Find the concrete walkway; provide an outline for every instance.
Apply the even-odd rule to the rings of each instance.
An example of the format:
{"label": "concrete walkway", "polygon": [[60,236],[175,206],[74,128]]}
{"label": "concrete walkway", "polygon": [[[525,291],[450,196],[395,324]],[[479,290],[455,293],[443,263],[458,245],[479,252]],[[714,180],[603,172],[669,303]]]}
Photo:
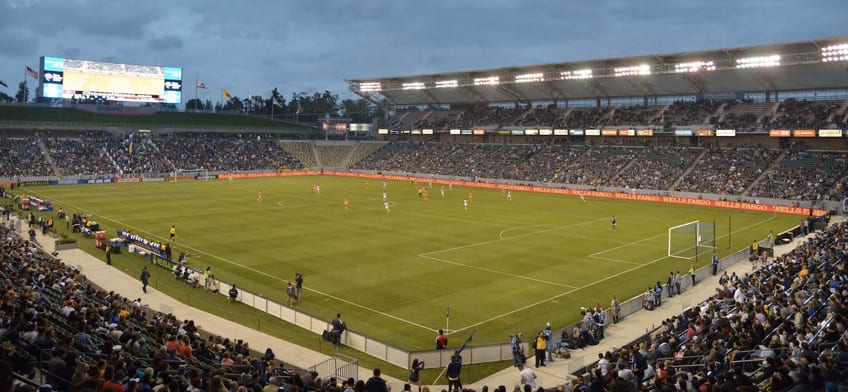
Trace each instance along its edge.
{"label": "concrete walkway", "polygon": [[[114,291],[128,298],[140,298],[153,310],[167,309],[180,319],[192,319],[206,331],[214,335],[227,336],[235,335],[250,343],[251,347],[260,348],[270,347],[281,360],[301,368],[308,368],[331,358],[326,355],[246,327],[223,318],[196,309],[173,299],[150,287],[147,294],[143,293],[138,279],[109,266],[97,258],[79,249],[59,251],[59,257],[68,265],[77,266],[86,277],[106,290]],[[616,350],[657,326],[664,320],[680,314],[683,310],[698,303],[715,294],[719,276],[710,276],[681,294],[671,298],[663,297],[663,305],[653,311],[639,311],[626,317],[617,324],[608,326],[605,332],[605,338],[598,345],[571,351],[571,359],[548,362],[546,367],[534,369],[537,375],[537,386],[550,387],[569,381],[571,372],[595,361],[600,353]],[[512,366],[473,384],[463,386],[479,390],[484,384],[492,388],[503,384],[510,389],[519,382],[518,370]],[[775,255],[783,255],[810,236],[795,238],[791,243],[775,246]],[[740,275],[751,272],[751,263],[741,262],[730,266],[726,271]],[[47,253],[54,252],[54,239],[42,237],[39,231],[37,239]],[[397,391],[402,391],[404,381],[383,375],[388,383]],[[373,370],[359,367],[359,378],[365,380],[371,376]],[[445,385],[430,386],[433,391],[446,389]],[[845,217],[833,217],[831,223],[841,222]],[[534,364],[533,358],[528,358],[528,364]]]}

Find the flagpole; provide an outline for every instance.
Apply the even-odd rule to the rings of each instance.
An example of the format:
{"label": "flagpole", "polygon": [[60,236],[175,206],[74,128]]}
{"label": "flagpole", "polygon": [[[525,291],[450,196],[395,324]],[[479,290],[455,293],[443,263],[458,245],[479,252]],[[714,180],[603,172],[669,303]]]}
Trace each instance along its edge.
{"label": "flagpole", "polygon": [[197,103],[198,91],[198,84],[199,80],[196,76],[195,91],[195,112],[197,112],[197,107],[198,107]]}

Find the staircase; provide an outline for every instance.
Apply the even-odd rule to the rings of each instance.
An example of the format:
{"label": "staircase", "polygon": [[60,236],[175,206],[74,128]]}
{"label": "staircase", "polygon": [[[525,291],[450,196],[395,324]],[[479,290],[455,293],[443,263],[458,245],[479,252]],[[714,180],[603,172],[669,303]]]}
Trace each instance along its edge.
{"label": "staircase", "polygon": [[704,124],[710,124],[710,119],[715,116],[718,115],[720,121],[725,115],[724,109],[726,108],[727,104],[728,103],[722,103],[716,111],[716,112],[709,114],[703,121]]}
{"label": "staircase", "polygon": [[297,141],[281,140],[280,145],[282,149],[302,162],[306,168],[319,167],[317,153],[312,142],[308,141]]}
{"label": "staircase", "polygon": [[829,123],[833,123],[836,118],[841,118],[848,110],[848,100],[845,100],[838,110],[834,111],[827,119],[828,124]]}
{"label": "staircase", "polygon": [[102,154],[107,157],[112,164],[115,168],[117,173],[123,174],[123,172],[121,168],[114,159],[108,151],[105,146],[101,148]]}
{"label": "staircase", "polygon": [[676,179],[669,189],[670,191],[675,189],[679,184],[682,180],[684,178],[693,170],[698,163],[708,152],[708,148],[703,148],[701,153],[694,159],[692,164],[682,173],[680,177]]}
{"label": "staircase", "polygon": [[756,188],[761,181],[765,178],[768,173],[776,169],[788,152],[787,150],[783,150],[779,156],[772,162],[766,170],[765,170],[742,192],[742,196],[748,196],[750,191]]}
{"label": "staircase", "polygon": [[48,164],[49,164],[53,173],[57,176],[62,176],[63,172],[59,169],[54,160],[52,156],[38,133],[36,133],[35,138],[36,143],[39,147]]}

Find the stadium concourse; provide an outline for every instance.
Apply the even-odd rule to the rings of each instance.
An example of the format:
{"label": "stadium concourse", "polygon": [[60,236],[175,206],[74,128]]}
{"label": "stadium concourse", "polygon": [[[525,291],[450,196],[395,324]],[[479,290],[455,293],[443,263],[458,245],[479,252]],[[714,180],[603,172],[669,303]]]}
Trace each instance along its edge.
{"label": "stadium concourse", "polygon": [[[79,270],[88,279],[109,292],[114,292],[127,299],[140,298],[144,309],[152,310],[159,309],[165,310],[174,316],[174,320],[192,320],[193,325],[202,326],[204,332],[217,336],[233,336],[233,331],[253,347],[266,347],[274,351],[278,361],[304,369],[328,359],[325,355],[248,328],[205,312],[193,308],[164,295],[153,288],[146,294],[142,292],[140,282],[134,277],[121,273],[94,257],[78,249],[58,251],[58,256],[64,264]],[[580,380],[571,375],[591,364],[598,358],[598,354],[615,353],[640,338],[644,339],[647,332],[652,331],[657,336],[667,337],[665,320],[679,320],[688,309],[702,307],[706,298],[713,298],[721,285],[719,276],[710,276],[679,295],[665,299],[662,305],[652,311],[640,311],[626,317],[617,324],[609,322],[602,340],[596,345],[579,348],[572,348],[569,359],[557,359],[543,368],[537,368],[533,370],[536,375],[536,385],[547,390],[573,390],[573,385]],[[829,255],[823,251],[840,251],[839,256],[845,258],[846,235],[848,230],[843,217],[834,217],[831,221],[831,226],[835,231],[828,236],[822,237],[817,233],[795,238],[789,243],[775,245],[775,259],[780,259],[781,255],[790,254],[815,255],[817,260],[823,260],[827,265]],[[500,386],[511,388],[519,385],[519,371],[512,366],[486,378],[464,386],[469,390],[478,390]],[[752,269],[751,264],[743,262],[730,265],[725,271],[732,276],[741,277],[742,280],[736,281],[736,286],[741,291],[745,280],[749,279]],[[831,327],[840,327],[836,338],[845,339],[843,320],[844,309],[836,309],[830,308],[828,315],[834,314],[837,319],[829,318],[821,323],[822,331],[826,325],[829,331]],[[697,342],[697,336],[694,340],[687,332],[682,344],[679,350],[687,355],[682,359],[675,358],[674,366],[679,366],[677,372],[685,372],[687,366],[681,361],[687,358],[695,358],[706,353],[691,355],[692,342]],[[845,281],[841,281],[841,286],[832,286],[838,291],[830,298],[832,306],[845,306],[843,295]],[[691,373],[692,378],[702,374],[705,380],[708,369],[712,378],[714,374],[712,365],[708,363],[699,364],[695,361],[695,371]],[[44,252],[53,252],[54,242],[36,232],[35,239],[44,246]],[[767,361],[772,367],[771,359],[755,357],[761,352],[757,351],[753,361],[758,372],[762,372]],[[384,376],[393,390],[401,390],[406,381]],[[231,380],[233,386],[240,382],[248,385],[267,382],[267,378],[262,380],[242,381],[243,374]],[[833,353],[839,361],[843,361],[848,353],[838,351]],[[661,361],[650,364],[657,374],[661,373]],[[430,385],[431,390],[444,390],[445,386],[439,384],[441,380],[434,380],[438,385]],[[769,350],[776,350],[779,355],[784,348],[765,342],[769,346]],[[771,375],[775,372],[773,368],[763,382],[774,382]],[[202,384],[207,391],[214,387],[208,387],[210,380],[203,380]],[[359,374],[371,375],[370,369],[359,369]],[[671,371],[672,366],[670,361],[664,364],[665,371]],[[755,286],[751,291],[746,289],[749,295],[757,295]],[[803,283],[796,280],[792,287],[802,287]],[[29,331],[31,327],[19,326],[20,331]],[[838,267],[840,262],[844,265],[844,260],[832,260]],[[736,306],[750,306],[744,300]],[[783,352],[788,355],[797,356],[794,351]],[[656,343],[649,349],[656,354]],[[175,354],[169,354],[168,359],[181,360],[176,357],[172,358]],[[790,373],[799,384],[797,373]],[[80,343],[78,335],[74,336],[76,344]],[[845,341],[836,347],[844,349]],[[90,332],[95,335],[102,333],[100,330]],[[808,242],[822,248],[809,247]],[[823,296],[820,301],[827,301],[827,296]],[[104,332],[112,330],[106,325]],[[811,313],[810,318],[815,320],[815,314]],[[426,385],[432,380],[423,380]],[[752,378],[758,374],[752,371]],[[698,328],[706,327],[699,323]],[[124,374],[125,380],[131,379]],[[806,337],[799,335],[802,341]],[[759,346],[764,352],[765,346]],[[201,389],[189,389],[196,392]],[[817,338],[821,331],[815,333]],[[647,349],[643,343],[642,350]],[[624,388],[619,390],[636,390]],[[840,269],[841,275],[846,272]],[[707,333],[705,329],[700,334]],[[152,345],[149,350],[155,350]],[[527,363],[532,363],[532,357]],[[838,384],[844,384],[844,379]],[[764,364],[761,368],[759,362]],[[184,383],[191,380],[185,379]]]}

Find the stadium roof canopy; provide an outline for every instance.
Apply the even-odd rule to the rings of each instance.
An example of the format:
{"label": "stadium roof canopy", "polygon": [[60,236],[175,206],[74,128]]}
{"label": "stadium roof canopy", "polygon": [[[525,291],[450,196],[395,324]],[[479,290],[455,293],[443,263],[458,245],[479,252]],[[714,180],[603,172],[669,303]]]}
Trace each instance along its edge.
{"label": "stadium roof canopy", "polygon": [[480,102],[552,101],[556,100],[639,97],[712,95],[738,93],[848,89],[848,35],[809,41],[738,48],[659,55],[648,55],[598,60],[582,61],[396,77],[352,79],[347,80],[351,91],[369,100],[384,98],[397,105],[442,104]]}

